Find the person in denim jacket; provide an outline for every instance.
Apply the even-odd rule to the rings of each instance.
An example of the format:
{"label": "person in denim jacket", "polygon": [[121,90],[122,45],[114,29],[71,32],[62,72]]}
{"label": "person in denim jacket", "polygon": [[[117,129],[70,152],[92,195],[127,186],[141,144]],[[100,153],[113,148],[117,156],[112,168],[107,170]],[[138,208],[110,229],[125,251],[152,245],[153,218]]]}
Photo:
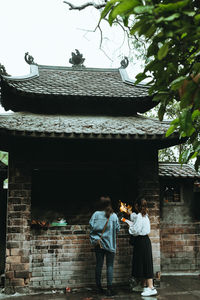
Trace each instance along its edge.
{"label": "person in denim jacket", "polygon": [[[96,262],[95,276],[97,288],[99,293],[104,293],[101,283],[101,277],[103,264],[104,260],[104,256],[106,256],[107,276],[107,295],[111,297],[114,293],[112,289],[113,271],[113,267],[116,250],[116,233],[120,231],[120,226],[119,221],[117,215],[113,211],[111,204],[111,199],[108,197],[100,197],[100,209],[93,214],[89,222],[90,226],[90,238],[91,244],[95,246]],[[102,231],[105,230],[102,235]]]}

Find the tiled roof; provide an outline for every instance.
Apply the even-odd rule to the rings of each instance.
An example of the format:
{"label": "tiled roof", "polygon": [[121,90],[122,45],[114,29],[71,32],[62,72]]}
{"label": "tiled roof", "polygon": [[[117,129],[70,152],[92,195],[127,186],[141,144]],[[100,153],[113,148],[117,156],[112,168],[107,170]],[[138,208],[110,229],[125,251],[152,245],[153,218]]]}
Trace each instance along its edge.
{"label": "tiled roof", "polygon": [[25,134],[31,135],[53,137],[53,136],[64,137],[93,137],[100,138],[104,137],[111,138],[120,138],[143,139],[165,139],[165,134],[169,126],[169,122],[163,122],[137,115],[129,117],[117,116],[95,116],[73,115],[48,115],[25,113],[14,113],[12,114],[8,114],[0,115],[0,131],[12,132],[15,134]]}
{"label": "tiled roof", "polygon": [[[130,114],[137,112],[144,112],[156,105],[152,100],[148,93],[148,88],[143,85],[139,85],[135,86],[128,76],[125,69],[109,69],[81,68],[38,66],[33,65],[35,71],[24,77],[12,77],[4,76],[2,82],[2,105],[7,109],[11,109],[15,111],[24,111],[23,106],[27,106],[30,111],[34,112],[34,105],[42,103],[41,98],[50,99],[46,104],[48,110],[55,100],[54,110],[59,109],[59,105],[62,103],[62,112],[65,104],[72,108],[75,104],[77,114],[84,103],[85,111],[89,110],[93,105],[96,110],[102,107],[104,112],[109,106],[110,111],[118,110],[123,113],[123,109]],[[18,107],[18,104],[22,105],[23,97],[27,97],[22,106]],[[35,98],[35,103],[31,102]],[[12,100],[13,96],[17,99]],[[60,99],[65,100],[61,102]]]}
{"label": "tiled roof", "polygon": [[200,173],[197,173],[193,167],[191,165],[185,164],[182,165],[177,163],[159,163],[159,176],[162,177],[170,177],[181,178],[179,177],[186,178],[190,178],[199,177],[200,179]]}
{"label": "tiled roof", "polygon": [[26,80],[22,80],[18,81],[10,79],[9,84],[10,86],[15,88],[20,91],[28,93],[33,93],[49,95],[74,95],[105,97],[114,97],[131,98],[144,97],[148,96],[148,88],[143,86],[134,86],[123,82],[120,74],[119,69],[108,69],[104,71],[96,69],[92,69],[87,68],[81,69],[65,68],[61,69],[45,68],[41,66],[39,69],[39,76],[32,79]]}

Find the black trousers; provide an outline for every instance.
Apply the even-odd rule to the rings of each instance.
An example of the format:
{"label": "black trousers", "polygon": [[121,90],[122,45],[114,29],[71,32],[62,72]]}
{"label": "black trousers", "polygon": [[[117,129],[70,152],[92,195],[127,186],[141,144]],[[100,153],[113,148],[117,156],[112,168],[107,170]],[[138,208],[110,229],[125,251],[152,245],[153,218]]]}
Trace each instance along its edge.
{"label": "black trousers", "polygon": [[152,249],[151,242],[147,234],[144,236],[137,236],[135,239],[133,250],[132,269],[132,276],[136,278],[140,278],[147,279],[153,278],[153,268]]}

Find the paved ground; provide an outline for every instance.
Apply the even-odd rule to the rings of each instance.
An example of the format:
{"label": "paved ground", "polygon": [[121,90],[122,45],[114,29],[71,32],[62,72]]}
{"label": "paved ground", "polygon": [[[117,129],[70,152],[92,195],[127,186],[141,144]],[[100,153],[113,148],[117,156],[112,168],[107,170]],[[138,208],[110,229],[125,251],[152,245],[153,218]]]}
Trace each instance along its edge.
{"label": "paved ground", "polygon": [[0,299],[12,300],[16,299],[17,300],[106,300],[110,299],[117,300],[137,300],[141,299],[162,300],[195,300],[200,299],[200,276],[176,276],[178,277],[172,276],[163,276],[162,279],[160,288],[158,288],[158,295],[150,297],[141,297],[139,293],[134,293],[129,291],[128,288],[116,288],[117,294],[116,296],[109,298],[105,296],[100,296],[96,295],[94,291],[82,291],[64,294],[54,293],[45,294],[43,293],[35,295],[19,296],[11,297],[6,296],[4,297],[1,293]]}

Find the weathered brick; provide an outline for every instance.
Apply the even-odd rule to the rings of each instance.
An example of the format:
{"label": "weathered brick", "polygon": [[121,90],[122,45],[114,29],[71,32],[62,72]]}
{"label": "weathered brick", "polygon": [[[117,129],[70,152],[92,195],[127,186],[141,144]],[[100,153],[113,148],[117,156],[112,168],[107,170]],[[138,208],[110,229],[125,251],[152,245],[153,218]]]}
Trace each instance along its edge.
{"label": "weathered brick", "polygon": [[14,278],[10,280],[11,287],[12,286],[24,286],[24,279],[18,278]]}
{"label": "weathered brick", "polygon": [[24,263],[29,263],[29,257],[22,256],[21,258],[21,262]]}
{"label": "weathered brick", "polygon": [[14,211],[26,211],[27,207],[26,205],[14,205]]}
{"label": "weathered brick", "polygon": [[14,278],[14,271],[8,271],[5,273],[6,279],[10,279]]}
{"label": "weathered brick", "polygon": [[21,261],[21,256],[13,255],[15,256],[9,256],[6,258],[6,262],[9,263],[14,264],[22,262]]}
{"label": "weathered brick", "polygon": [[29,264],[27,263],[20,263],[16,264],[12,263],[11,265],[10,263],[10,270],[12,271],[29,270]]}
{"label": "weathered brick", "polygon": [[24,278],[25,279],[30,277],[30,272],[28,271],[15,271],[15,277],[18,278]]}

